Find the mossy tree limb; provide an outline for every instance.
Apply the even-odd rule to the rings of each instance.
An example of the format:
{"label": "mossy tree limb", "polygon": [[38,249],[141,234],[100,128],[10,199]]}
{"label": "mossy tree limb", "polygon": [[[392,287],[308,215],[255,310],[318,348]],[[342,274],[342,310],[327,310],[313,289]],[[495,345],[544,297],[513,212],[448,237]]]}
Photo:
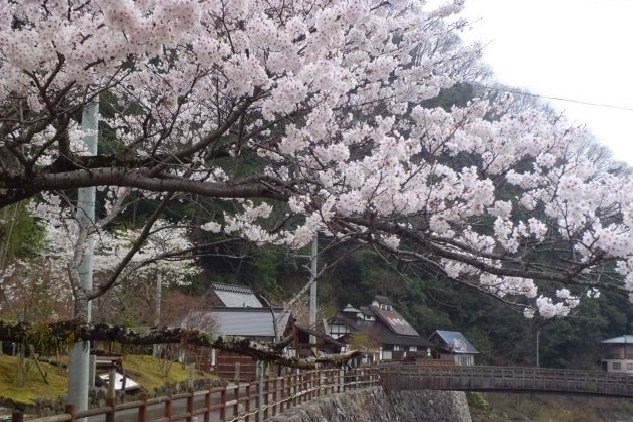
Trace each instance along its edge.
{"label": "mossy tree limb", "polygon": [[[203,331],[179,328],[154,328],[144,331],[103,324],[88,325],[74,320],[35,325],[23,322],[15,323],[0,321],[0,341],[23,342],[44,350],[55,350],[79,341],[94,341],[117,342],[123,344],[137,345],[176,344],[209,348],[240,353],[256,359],[283,366],[301,369],[314,369],[317,363],[340,365],[362,353],[358,351],[315,358],[299,358],[282,356],[279,344],[261,342],[241,337],[219,336]],[[290,340],[285,338],[284,343]]]}

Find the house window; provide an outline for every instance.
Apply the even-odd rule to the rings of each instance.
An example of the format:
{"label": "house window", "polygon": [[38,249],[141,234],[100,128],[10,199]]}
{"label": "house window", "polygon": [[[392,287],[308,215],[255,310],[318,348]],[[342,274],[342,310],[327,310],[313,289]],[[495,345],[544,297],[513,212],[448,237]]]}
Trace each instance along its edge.
{"label": "house window", "polygon": [[416,352],[417,352],[417,346],[410,346],[409,351]]}
{"label": "house window", "polygon": [[627,370],[631,371],[632,369],[633,371],[633,362],[627,362]]}
{"label": "house window", "polygon": [[399,345],[394,345],[393,348],[394,351],[398,351],[402,349],[401,348]]}
{"label": "house window", "polygon": [[613,362],[612,365],[612,369],[615,370],[621,370],[621,362]]}
{"label": "house window", "polygon": [[391,360],[392,358],[392,351],[388,351],[384,350],[382,352],[382,359],[385,360]]}

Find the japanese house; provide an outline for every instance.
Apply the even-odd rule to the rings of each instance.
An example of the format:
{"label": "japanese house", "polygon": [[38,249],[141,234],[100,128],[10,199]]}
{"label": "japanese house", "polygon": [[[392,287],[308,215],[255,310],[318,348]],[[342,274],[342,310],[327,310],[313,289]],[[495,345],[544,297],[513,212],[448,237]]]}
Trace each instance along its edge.
{"label": "japanese house", "polygon": [[426,356],[430,354],[433,344],[419,334],[401,314],[396,311],[394,303],[388,298],[384,296],[376,296],[370,305],[357,308],[349,304],[334,318],[330,321],[329,328],[330,336],[346,344],[348,349],[353,348],[366,349],[368,361],[415,359],[421,355]]}

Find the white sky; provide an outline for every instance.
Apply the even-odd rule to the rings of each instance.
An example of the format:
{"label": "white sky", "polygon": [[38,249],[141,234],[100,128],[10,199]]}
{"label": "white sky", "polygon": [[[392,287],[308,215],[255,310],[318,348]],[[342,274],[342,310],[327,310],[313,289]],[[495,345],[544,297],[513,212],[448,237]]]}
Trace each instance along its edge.
{"label": "white sky", "polygon": [[[554,97],[633,108],[633,0],[466,0],[464,15],[472,24],[472,29],[465,32],[464,37],[468,43],[477,40],[485,44],[484,59],[492,68],[501,83],[525,88],[534,93]],[[611,149],[615,158],[633,165],[633,112],[557,101],[548,101],[557,109],[564,110],[571,121],[586,124],[599,140]]]}

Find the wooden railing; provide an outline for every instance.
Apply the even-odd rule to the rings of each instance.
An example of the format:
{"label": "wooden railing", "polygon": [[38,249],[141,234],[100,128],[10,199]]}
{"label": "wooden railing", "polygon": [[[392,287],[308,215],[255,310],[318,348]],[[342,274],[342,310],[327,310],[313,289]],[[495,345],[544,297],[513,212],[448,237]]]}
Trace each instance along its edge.
{"label": "wooden railing", "polygon": [[[377,369],[364,368],[346,371],[336,369],[305,372],[301,372],[281,377],[266,377],[260,386],[260,381],[225,386],[155,398],[149,398],[143,394],[139,400],[118,404],[113,399],[109,399],[105,407],[76,412],[72,406],[67,406],[66,413],[53,416],[29,420],[37,422],[56,422],[81,420],[93,422],[136,421],[170,421],[183,420],[191,422],[197,417],[203,422],[228,421],[254,421],[261,420],[259,414],[265,420],[285,410],[321,396],[361,388],[380,385],[380,376]],[[12,422],[21,422],[24,415],[20,413],[13,413]]]}
{"label": "wooden railing", "polygon": [[633,397],[633,376],[594,371],[508,367],[460,366],[448,367],[423,367],[409,365],[381,366],[380,371],[383,384],[388,391],[433,389],[439,390],[484,391],[525,391],[598,395],[602,396]]}

